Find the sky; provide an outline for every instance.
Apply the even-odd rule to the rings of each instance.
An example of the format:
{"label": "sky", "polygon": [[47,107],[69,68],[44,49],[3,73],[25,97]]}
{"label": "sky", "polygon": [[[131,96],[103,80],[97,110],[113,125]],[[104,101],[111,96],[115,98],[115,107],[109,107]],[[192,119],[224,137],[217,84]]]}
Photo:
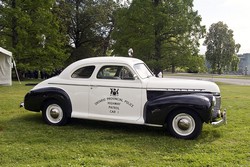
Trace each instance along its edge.
{"label": "sky", "polygon": [[[201,25],[206,25],[207,32],[212,23],[216,23],[220,21],[224,22],[223,23],[228,25],[228,28],[234,31],[234,38],[235,42],[240,44],[241,46],[240,51],[239,49],[239,54],[248,53],[250,53],[250,0],[194,0],[194,10],[198,10],[198,14],[201,15],[202,19]],[[203,55],[206,51],[206,46],[203,46],[204,39],[199,42],[201,43],[200,52]]]}

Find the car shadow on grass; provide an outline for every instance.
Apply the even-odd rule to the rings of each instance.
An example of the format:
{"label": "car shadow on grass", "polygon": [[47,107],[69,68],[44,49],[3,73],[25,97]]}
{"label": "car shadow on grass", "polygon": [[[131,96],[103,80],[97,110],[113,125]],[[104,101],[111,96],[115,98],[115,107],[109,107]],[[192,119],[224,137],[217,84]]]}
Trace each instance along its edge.
{"label": "car shadow on grass", "polygon": [[[166,128],[160,127],[155,127],[140,125],[132,124],[118,123],[102,121],[91,120],[79,119],[70,119],[70,120],[66,125],[62,126],[54,126],[48,125],[42,120],[42,116],[41,113],[30,113],[32,114],[28,114],[15,118],[15,120],[11,120],[13,124],[13,122],[19,122],[24,121],[24,123],[20,126],[31,126],[34,128],[40,129],[44,128],[48,129],[62,130],[66,133],[68,132],[66,131],[73,133],[82,133],[80,132],[89,133],[95,132],[99,133],[116,134],[124,135],[139,136],[151,137],[150,136],[161,138],[166,138],[175,139],[167,132]],[[210,128],[208,126],[204,128],[201,134],[196,140],[197,141],[210,143],[220,138],[220,133],[216,129]],[[78,134],[73,134],[76,135]]]}
{"label": "car shadow on grass", "polygon": [[79,119],[71,119],[69,123],[66,125],[68,126],[76,128],[91,130],[95,130],[106,131],[115,132],[136,134],[141,133],[148,133],[148,135],[159,136],[160,136],[164,135],[165,129],[160,127],[153,127],[141,125],[131,124],[121,123],[102,121],[91,120]]}
{"label": "car shadow on grass", "polygon": [[167,132],[165,128],[159,127],[153,127],[141,125],[132,124],[118,123],[103,121],[90,120],[82,119],[73,119],[75,118],[70,119],[68,123],[66,125],[62,126],[54,126],[48,125],[43,121],[41,113],[31,113],[27,114],[27,112],[25,115],[15,118],[12,119],[11,122],[24,122],[20,125],[23,126],[31,126],[33,130],[34,128],[38,129],[45,128],[49,130],[50,129],[57,129],[79,133],[84,132],[84,133],[88,132],[90,133],[95,132],[106,133],[113,134],[111,133],[117,134],[117,133],[125,135],[146,136],[171,137],[169,133]]}

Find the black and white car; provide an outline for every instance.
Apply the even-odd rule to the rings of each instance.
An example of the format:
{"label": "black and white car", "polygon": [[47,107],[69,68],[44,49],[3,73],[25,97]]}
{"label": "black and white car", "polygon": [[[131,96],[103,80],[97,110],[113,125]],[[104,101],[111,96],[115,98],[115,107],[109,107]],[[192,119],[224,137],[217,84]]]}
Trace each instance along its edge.
{"label": "black and white car", "polygon": [[35,86],[31,91],[27,93],[24,99],[24,107],[28,110],[38,112],[42,111],[42,115],[45,122],[51,125],[64,125],[71,118],[76,118],[116,122],[145,125],[166,127],[171,135],[178,138],[189,139],[193,139],[199,136],[201,132],[203,123],[210,123],[214,125],[221,125],[226,123],[226,112],[220,112],[221,101],[220,90],[215,83],[206,81],[160,78],[156,78],[144,62],[136,58],[116,57],[96,57],[80,60],[70,65],[57,76],[44,81]]}

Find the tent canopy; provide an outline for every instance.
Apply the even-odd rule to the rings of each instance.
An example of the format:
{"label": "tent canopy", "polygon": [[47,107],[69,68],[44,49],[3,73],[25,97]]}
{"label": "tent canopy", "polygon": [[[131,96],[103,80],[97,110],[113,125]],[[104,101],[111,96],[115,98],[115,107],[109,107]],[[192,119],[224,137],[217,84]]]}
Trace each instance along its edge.
{"label": "tent canopy", "polygon": [[11,78],[13,64],[12,63],[12,53],[10,51],[6,50],[5,49],[0,47],[0,85],[12,85],[12,76]]}

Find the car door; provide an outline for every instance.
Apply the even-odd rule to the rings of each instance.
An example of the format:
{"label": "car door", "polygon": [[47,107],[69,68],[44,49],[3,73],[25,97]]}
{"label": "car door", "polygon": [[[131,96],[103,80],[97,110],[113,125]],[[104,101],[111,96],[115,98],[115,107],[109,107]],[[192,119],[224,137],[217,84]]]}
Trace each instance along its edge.
{"label": "car door", "polygon": [[140,80],[133,77],[134,73],[128,66],[124,65],[105,65],[100,68],[97,74],[96,79],[92,80],[89,97],[89,118],[105,120],[117,121],[126,122],[132,122],[138,120],[142,115],[142,109],[141,105],[142,95],[142,85]]}
{"label": "car door", "polygon": [[89,109],[88,106],[89,103],[88,98],[90,89],[91,77],[92,76],[95,69],[95,65],[89,64],[90,65],[85,65],[77,68],[73,70],[72,74],[70,76],[70,80],[67,81],[69,82],[63,85],[65,90],[68,92],[71,100],[72,106],[72,113],[71,117],[76,118],[87,118]]}

